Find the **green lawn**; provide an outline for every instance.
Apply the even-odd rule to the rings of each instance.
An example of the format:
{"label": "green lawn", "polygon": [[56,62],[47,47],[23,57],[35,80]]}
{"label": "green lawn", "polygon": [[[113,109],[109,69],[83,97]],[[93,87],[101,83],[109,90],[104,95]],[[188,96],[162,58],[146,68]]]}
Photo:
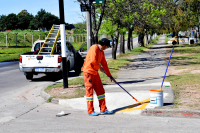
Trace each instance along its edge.
{"label": "green lawn", "polygon": [[4,48],[0,47],[0,62],[5,61],[13,61],[18,60],[21,54],[24,53],[29,52],[31,51],[31,47],[24,47],[10,48]]}

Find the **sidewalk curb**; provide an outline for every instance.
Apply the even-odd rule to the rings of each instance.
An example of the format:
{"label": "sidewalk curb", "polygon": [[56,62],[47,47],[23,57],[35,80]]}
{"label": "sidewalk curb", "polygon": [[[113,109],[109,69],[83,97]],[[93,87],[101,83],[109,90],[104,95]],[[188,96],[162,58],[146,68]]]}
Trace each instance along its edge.
{"label": "sidewalk curb", "polygon": [[190,110],[186,110],[170,109],[144,109],[141,114],[143,116],[149,116],[164,117],[170,117],[185,118],[200,118],[200,111]]}
{"label": "sidewalk curb", "polygon": [[51,95],[47,94],[44,90],[49,86],[54,84],[56,83],[51,83],[47,84],[42,88],[40,92],[40,96],[47,101],[48,99],[52,97]]}
{"label": "sidewalk curb", "polygon": [[[58,82],[50,83],[46,84],[40,91],[40,96],[47,101],[50,99],[51,99],[51,103],[58,104],[59,104],[59,100],[61,99],[57,98],[52,98],[54,97],[48,94],[44,91],[48,86],[56,84],[61,81],[56,81]],[[78,77],[74,77],[67,79],[70,80],[71,80],[75,78],[81,77],[83,76],[76,76]]]}
{"label": "sidewalk curb", "polygon": [[58,98],[54,98],[50,95],[48,94],[44,91],[48,86],[53,85],[58,83],[51,83],[46,85],[41,89],[40,94],[40,96],[47,101],[50,99],[52,100],[50,102],[55,104],[59,104],[59,99]]}

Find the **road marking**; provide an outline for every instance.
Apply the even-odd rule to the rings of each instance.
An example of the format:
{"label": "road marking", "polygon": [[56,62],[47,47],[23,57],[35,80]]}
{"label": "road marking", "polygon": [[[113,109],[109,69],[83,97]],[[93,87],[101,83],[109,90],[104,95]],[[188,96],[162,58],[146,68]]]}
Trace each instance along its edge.
{"label": "road marking", "polygon": [[[140,101],[144,104],[141,105],[139,104],[140,102],[126,107],[127,108],[123,108],[123,109],[116,112],[116,113],[130,111],[137,110],[141,110],[146,108],[146,107],[150,102],[150,98],[149,98],[147,99],[146,99],[142,101]],[[138,107],[136,106],[140,106],[139,108],[135,108],[133,107]]]}

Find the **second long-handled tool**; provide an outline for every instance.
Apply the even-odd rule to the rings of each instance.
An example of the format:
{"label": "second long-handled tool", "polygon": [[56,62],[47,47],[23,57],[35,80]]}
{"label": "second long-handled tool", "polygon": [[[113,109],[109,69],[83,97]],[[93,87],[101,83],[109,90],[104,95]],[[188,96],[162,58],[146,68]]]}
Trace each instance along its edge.
{"label": "second long-handled tool", "polygon": [[160,90],[162,90],[163,85],[165,78],[168,68],[172,54],[173,52],[174,46],[173,46],[169,59],[165,72],[161,86]]}

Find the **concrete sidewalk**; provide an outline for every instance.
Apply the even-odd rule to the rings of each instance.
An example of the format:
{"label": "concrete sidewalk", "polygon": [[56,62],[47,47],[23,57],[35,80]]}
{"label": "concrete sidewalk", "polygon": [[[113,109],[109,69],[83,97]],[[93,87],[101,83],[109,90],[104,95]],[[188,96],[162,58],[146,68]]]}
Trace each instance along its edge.
{"label": "concrete sidewalk", "polygon": [[[173,106],[174,96],[173,92],[171,88],[170,83],[164,81],[163,90],[163,94],[164,106],[155,108],[150,102],[150,91],[148,90],[155,89],[160,89],[164,74],[167,66],[167,62],[163,58],[166,52],[165,37],[163,34],[159,39],[158,43],[153,46],[150,51],[131,57],[127,57],[134,61],[122,68],[118,74],[118,78],[116,80],[119,84],[138,100],[144,102],[144,104],[140,105],[121,88],[116,84],[104,85],[105,90],[106,102],[108,110],[113,110],[116,116],[118,113],[123,114],[138,115],[159,116],[174,116],[163,112],[174,112]],[[57,103],[63,106],[72,108],[76,109],[85,110],[87,113],[86,99],[84,96],[83,98],[65,99],[53,99],[53,102]],[[95,112],[100,113],[99,108],[98,101],[96,95],[94,95],[94,104]],[[47,99],[51,96],[47,95],[42,89],[41,94],[43,98]],[[182,115],[173,115],[176,116],[184,117],[192,116],[182,113]],[[160,115],[155,115],[157,111]]]}

